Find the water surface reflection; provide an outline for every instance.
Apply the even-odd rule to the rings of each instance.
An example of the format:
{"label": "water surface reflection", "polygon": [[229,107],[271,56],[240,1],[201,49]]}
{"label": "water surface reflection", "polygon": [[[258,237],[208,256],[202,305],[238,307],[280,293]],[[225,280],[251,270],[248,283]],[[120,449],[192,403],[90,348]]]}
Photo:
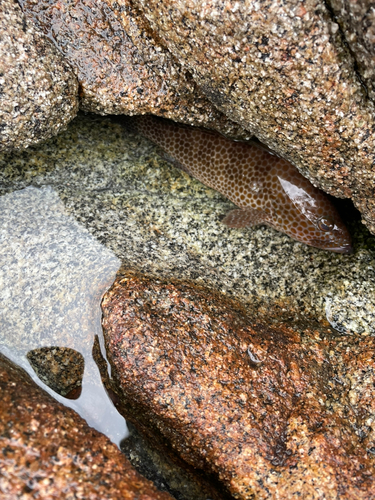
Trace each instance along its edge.
{"label": "water surface reflection", "polygon": [[[113,281],[121,263],[114,254],[102,245],[72,218],[67,213],[56,192],[47,187],[41,189],[30,187],[0,197],[0,351],[14,362],[26,370],[33,379],[56,399],[75,410],[93,427],[107,435],[117,445],[127,434],[126,424],[113,405],[102,385],[98,369],[92,357],[92,351],[95,335],[99,337],[103,353],[100,300],[103,294]],[[70,348],[79,352],[84,357],[84,369],[81,393],[77,399],[70,399],[60,395],[40,380],[27,358],[28,352],[38,353],[35,349],[51,347]],[[39,355],[52,350],[41,349]]]}

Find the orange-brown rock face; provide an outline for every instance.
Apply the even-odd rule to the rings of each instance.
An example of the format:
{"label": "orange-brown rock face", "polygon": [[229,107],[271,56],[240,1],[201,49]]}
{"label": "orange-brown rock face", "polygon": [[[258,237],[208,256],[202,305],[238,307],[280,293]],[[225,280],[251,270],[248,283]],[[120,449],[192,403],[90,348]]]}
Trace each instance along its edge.
{"label": "orange-brown rock face", "polygon": [[41,500],[55,498],[62,499],[78,498],[94,500],[167,500],[172,498],[167,494],[157,491],[152,484],[137,473],[118,449],[103,435],[91,428],[72,410],[64,407],[35,385],[24,371],[16,367],[0,354],[0,496],[2,500],[13,500],[17,498]]}
{"label": "orange-brown rock face", "polygon": [[374,339],[366,339],[358,341],[348,336],[334,336],[329,330],[309,328],[301,329],[253,322],[245,310],[220,295],[179,282],[169,282],[128,274],[124,271],[104,298],[103,303],[105,337],[118,393],[130,418],[143,428],[148,427],[175,450],[187,462],[216,476],[235,498],[369,499],[375,497],[375,487],[372,477],[375,447],[373,424],[375,410],[374,397]]}
{"label": "orange-brown rock face", "polygon": [[151,113],[192,124],[215,128],[225,133],[246,134],[241,128],[216,109],[198,89],[191,77],[151,33],[147,22],[131,4],[128,0],[81,0],[75,1],[69,0],[55,1],[21,0],[22,7],[26,15],[54,42],[74,70],[80,84],[81,109],[99,114],[138,114]]}

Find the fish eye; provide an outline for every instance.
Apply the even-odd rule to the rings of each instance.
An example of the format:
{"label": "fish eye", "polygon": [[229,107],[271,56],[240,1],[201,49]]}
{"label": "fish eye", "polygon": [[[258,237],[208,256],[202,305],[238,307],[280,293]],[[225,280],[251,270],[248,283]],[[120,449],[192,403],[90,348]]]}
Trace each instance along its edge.
{"label": "fish eye", "polygon": [[318,227],[323,231],[332,231],[335,225],[333,221],[330,218],[322,216],[318,221]]}

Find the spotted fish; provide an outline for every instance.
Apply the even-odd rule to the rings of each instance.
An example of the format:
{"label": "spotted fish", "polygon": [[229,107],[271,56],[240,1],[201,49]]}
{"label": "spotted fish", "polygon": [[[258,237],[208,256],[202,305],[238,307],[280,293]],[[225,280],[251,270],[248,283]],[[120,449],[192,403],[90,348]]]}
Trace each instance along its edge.
{"label": "spotted fish", "polygon": [[173,122],[151,116],[139,116],[134,118],[137,131],[162,148],[168,159],[204,184],[220,192],[239,207],[229,212],[222,222],[232,228],[240,228],[263,224],[270,226],[305,244],[322,249],[340,253],[348,253],[352,251],[350,236],[337,211],[327,196],[303,177],[291,163],[269,152],[266,147],[250,142],[233,141],[217,133],[198,128],[177,125]]}

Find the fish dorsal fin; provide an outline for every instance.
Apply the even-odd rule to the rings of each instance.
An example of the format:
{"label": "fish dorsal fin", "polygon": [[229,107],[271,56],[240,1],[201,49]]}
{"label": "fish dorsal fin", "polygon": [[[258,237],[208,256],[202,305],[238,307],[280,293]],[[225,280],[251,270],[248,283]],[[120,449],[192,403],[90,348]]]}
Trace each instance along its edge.
{"label": "fish dorsal fin", "polygon": [[246,208],[244,209],[234,209],[230,211],[222,221],[227,227],[234,228],[240,228],[249,227],[261,224],[269,224],[269,216],[263,211],[251,208]]}

